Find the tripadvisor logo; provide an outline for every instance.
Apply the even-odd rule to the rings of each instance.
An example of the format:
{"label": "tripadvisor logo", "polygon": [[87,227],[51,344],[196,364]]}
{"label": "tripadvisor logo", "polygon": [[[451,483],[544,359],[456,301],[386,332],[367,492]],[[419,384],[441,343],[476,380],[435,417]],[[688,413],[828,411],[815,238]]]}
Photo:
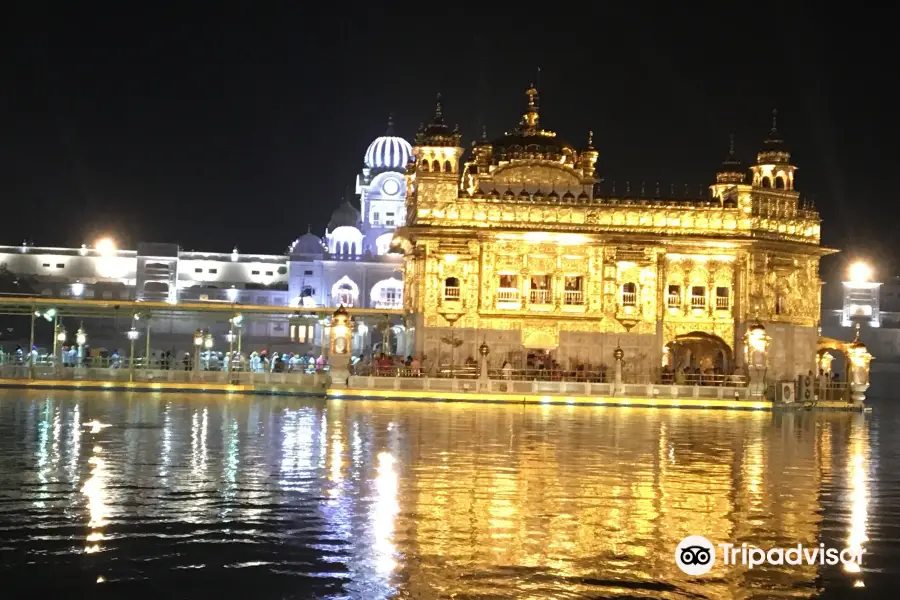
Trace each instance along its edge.
{"label": "tripadvisor logo", "polygon": [[679,543],[675,551],[675,562],[685,574],[696,576],[705,574],[711,570],[716,561],[716,547],[718,547],[722,564],[726,566],[741,565],[750,569],[762,565],[828,565],[861,566],[864,550],[859,546],[844,549],[826,548],[824,544],[807,548],[801,544],[786,548],[771,548],[767,550],[744,543],[739,546],[729,543],[721,543],[715,546],[704,536],[688,536]]}

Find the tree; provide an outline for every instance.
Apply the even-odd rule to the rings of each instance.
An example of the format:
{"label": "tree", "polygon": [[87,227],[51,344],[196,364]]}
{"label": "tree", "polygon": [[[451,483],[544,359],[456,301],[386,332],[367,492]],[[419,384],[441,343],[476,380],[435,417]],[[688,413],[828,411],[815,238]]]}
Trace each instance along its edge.
{"label": "tree", "polygon": [[37,284],[36,278],[32,276],[21,276],[9,270],[6,264],[4,263],[0,265],[0,294],[34,295]]}

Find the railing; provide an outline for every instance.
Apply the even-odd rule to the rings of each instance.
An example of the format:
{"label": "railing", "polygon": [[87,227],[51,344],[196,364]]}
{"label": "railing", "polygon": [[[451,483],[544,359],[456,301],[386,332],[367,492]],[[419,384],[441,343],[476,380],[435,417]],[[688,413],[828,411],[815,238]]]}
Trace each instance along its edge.
{"label": "railing", "polygon": [[721,310],[727,310],[729,307],[729,297],[716,297],[716,309]]}
{"label": "railing", "polygon": [[702,309],[706,307],[706,296],[701,296],[691,295],[691,307],[694,309]]}
{"label": "railing", "polygon": [[636,306],[636,293],[632,292],[622,292],[622,302],[623,306]]}
{"label": "railing", "polygon": [[567,305],[582,305],[584,302],[584,296],[582,290],[566,290],[564,293],[564,303]]}
{"label": "railing", "polygon": [[320,391],[327,384],[327,375],[323,373],[290,372],[208,371],[200,371],[173,369],[136,369],[132,371],[126,368],[67,367],[42,365],[29,366],[8,364],[0,367],[0,378],[42,381],[73,381],[124,383],[132,380],[139,383],[191,383],[276,386],[281,385]]}
{"label": "railing", "polygon": [[679,308],[681,305],[681,299],[680,295],[670,294],[667,298],[667,304],[668,308]]}
{"label": "railing", "polygon": [[378,300],[374,302],[374,308],[378,308],[397,309],[402,308],[402,300],[395,300],[391,301],[383,300]]}
{"label": "railing", "polygon": [[460,286],[444,286],[444,299],[450,301],[458,301],[460,298]]}
{"label": "railing", "polygon": [[519,294],[520,292],[518,288],[497,288],[497,302],[519,302]]}
{"label": "railing", "polygon": [[544,289],[531,289],[530,292],[530,303],[535,304],[549,304],[551,299],[550,296],[550,290]]}
{"label": "railing", "polygon": [[[428,391],[445,392],[474,392],[521,395],[526,394],[547,395],[546,402],[572,402],[565,396],[580,395],[599,397],[615,396],[625,398],[663,398],[736,401],[749,400],[751,391],[743,379],[726,380],[719,375],[720,384],[703,385],[678,383],[648,382],[635,383],[625,379],[619,388],[611,379],[612,373],[589,373],[584,371],[565,375],[544,371],[515,369],[511,370],[488,369],[488,379],[481,379],[479,370],[474,366],[444,367],[428,369],[405,367],[384,367],[377,375],[358,368],[349,381],[349,387],[377,390]],[[558,395],[555,401],[552,395]]]}
{"label": "railing", "polygon": [[[502,379],[522,381],[554,381],[611,382],[614,378],[614,371],[612,367],[599,367],[575,369],[503,368],[497,365],[490,365],[487,370],[489,379]],[[480,366],[471,364],[449,365],[426,364],[415,367],[394,364],[388,365],[369,364],[365,365],[357,365],[353,370],[354,375],[366,377],[418,377],[466,379],[475,379],[481,376]],[[626,372],[623,376],[623,382],[632,385],[680,385],[710,387],[746,387],[748,383],[747,376],[740,374],[715,374],[662,372],[653,374],[647,373],[638,374]]]}

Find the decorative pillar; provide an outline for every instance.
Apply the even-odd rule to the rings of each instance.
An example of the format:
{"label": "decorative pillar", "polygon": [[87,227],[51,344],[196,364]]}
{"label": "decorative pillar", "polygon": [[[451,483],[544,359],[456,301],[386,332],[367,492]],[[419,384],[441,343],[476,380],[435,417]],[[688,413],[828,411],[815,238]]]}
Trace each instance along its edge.
{"label": "decorative pillar", "polygon": [[862,405],[865,399],[865,393],[869,386],[870,363],[873,357],[859,338],[859,329],[858,326],[855,339],[847,345],[847,353],[850,364],[849,371],[849,384],[852,403],[856,405]]}
{"label": "decorative pillar", "polygon": [[771,339],[767,334],[763,325],[758,321],[748,329],[744,337],[745,347],[745,359],[748,371],[750,396],[759,398],[764,395],[766,388],[767,353]]}
{"label": "decorative pillar", "polygon": [[342,305],[332,314],[331,325],[331,339],[329,363],[329,371],[332,388],[347,388],[350,373],[349,368],[351,355],[352,323],[350,316],[346,309]]}
{"label": "decorative pillar", "polygon": [[624,356],[624,353],[617,341],[617,346],[612,354],[615,361],[614,368],[614,382],[613,395],[623,395],[624,389],[622,378],[622,364]]}
{"label": "decorative pillar", "polygon": [[133,383],[134,379],[135,353],[135,343],[139,336],[139,332],[133,324],[131,328],[126,334],[129,341],[130,348],[129,349],[129,381]]}

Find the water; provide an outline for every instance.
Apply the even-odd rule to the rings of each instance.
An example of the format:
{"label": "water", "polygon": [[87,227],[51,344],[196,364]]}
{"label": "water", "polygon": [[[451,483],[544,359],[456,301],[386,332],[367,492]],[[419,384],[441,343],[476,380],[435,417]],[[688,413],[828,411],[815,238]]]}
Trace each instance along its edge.
{"label": "water", "polygon": [[[714,411],[329,401],[239,397],[0,391],[0,577],[6,597],[195,598],[457,598],[559,599],[621,597],[674,598],[871,597],[889,594],[898,571],[899,441],[900,412],[884,402],[871,416],[804,412],[797,415]],[[828,546],[862,545],[866,552],[861,569],[823,566],[726,567],[720,564],[704,577],[689,577],[676,568],[673,557],[676,544],[687,534],[769,547],[824,543]]]}

